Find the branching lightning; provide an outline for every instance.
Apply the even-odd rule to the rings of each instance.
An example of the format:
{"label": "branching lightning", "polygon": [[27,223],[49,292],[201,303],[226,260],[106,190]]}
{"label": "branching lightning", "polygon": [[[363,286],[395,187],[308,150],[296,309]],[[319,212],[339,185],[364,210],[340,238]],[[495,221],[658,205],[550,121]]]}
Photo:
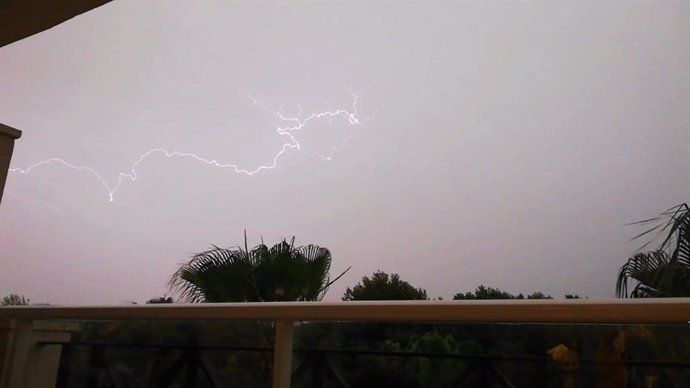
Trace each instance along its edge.
{"label": "branching lightning", "polygon": [[[289,125],[277,127],[276,132],[279,136],[286,136],[288,140],[274,156],[269,164],[261,165],[252,169],[245,169],[234,163],[226,163],[202,157],[194,153],[167,150],[163,148],[154,148],[140,155],[131,165],[128,172],[120,172],[115,184],[111,186],[94,167],[76,165],[61,158],[52,158],[40,161],[26,168],[10,168],[10,172],[26,174],[39,167],[50,164],[59,164],[74,170],[87,172],[94,176],[108,192],[109,201],[113,202],[117,191],[125,180],[136,181],[138,177],[137,167],[153,154],[160,154],[169,158],[173,157],[190,158],[213,167],[228,168],[236,173],[251,176],[265,170],[269,170],[276,167],[280,158],[290,149],[301,150],[301,145],[295,136],[295,132],[299,131],[310,122],[324,118],[332,119],[338,117],[342,117],[351,125],[361,124],[362,120],[357,117],[357,108],[358,96],[350,91],[353,101],[351,110],[343,109],[334,109],[312,114],[302,119],[302,108],[298,106],[298,113],[296,117],[287,116],[282,113],[282,106],[277,110],[271,110],[258,100],[251,98],[254,104],[258,105],[272,113],[281,121]],[[339,151],[341,147],[332,147],[331,153],[327,156],[317,155],[323,160],[330,160],[335,151]],[[349,136],[343,144],[349,140]]]}

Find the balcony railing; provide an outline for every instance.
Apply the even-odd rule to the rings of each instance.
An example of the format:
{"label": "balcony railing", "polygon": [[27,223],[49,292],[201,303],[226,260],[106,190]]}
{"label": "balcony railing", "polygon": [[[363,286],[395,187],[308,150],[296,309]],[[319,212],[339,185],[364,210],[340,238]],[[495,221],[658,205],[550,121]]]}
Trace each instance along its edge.
{"label": "balcony railing", "polygon": [[[537,356],[479,353],[444,353],[383,350],[303,348],[293,346],[293,333],[307,322],[330,322],[341,325],[345,322],[380,322],[404,324],[420,323],[440,325],[460,324],[478,327],[497,325],[578,325],[588,327],[607,325],[653,325],[680,329],[678,341],[690,338],[690,298],[672,299],[604,300],[444,301],[324,302],[241,303],[237,304],[174,304],[89,307],[0,307],[0,387],[25,388],[66,387],[74,353],[83,348],[89,350],[85,363],[89,371],[86,386],[96,386],[99,373],[108,380],[107,386],[123,386],[114,372],[109,371],[108,354],[116,349],[135,351],[141,359],[140,366],[158,379],[155,386],[166,386],[185,370],[185,386],[194,387],[199,376],[203,376],[207,386],[222,386],[207,363],[205,354],[214,351],[272,353],[272,363],[263,370],[272,375],[272,387],[309,386],[320,387],[325,377],[332,382],[331,386],[349,386],[333,359],[388,357],[398,359],[462,360],[463,369],[455,386],[463,386],[463,381],[491,381],[493,386],[514,386],[497,365],[501,363],[535,364],[557,368],[560,374],[559,386],[576,387],[576,369],[589,363],[614,363],[620,360],[595,360],[582,356],[568,364],[568,358],[557,360],[555,355],[547,355],[544,348]],[[73,340],[70,334],[79,329],[78,321],[155,321],[159,322],[232,321],[267,321],[273,333],[270,346],[244,347],[208,344],[118,343]],[[676,368],[679,381],[690,378],[690,360],[683,358],[674,360],[635,359],[626,361],[626,367],[644,371],[651,376],[670,368]],[[161,353],[171,360],[167,367],[156,369],[154,362]],[[654,387],[654,379],[648,379],[646,385]]]}

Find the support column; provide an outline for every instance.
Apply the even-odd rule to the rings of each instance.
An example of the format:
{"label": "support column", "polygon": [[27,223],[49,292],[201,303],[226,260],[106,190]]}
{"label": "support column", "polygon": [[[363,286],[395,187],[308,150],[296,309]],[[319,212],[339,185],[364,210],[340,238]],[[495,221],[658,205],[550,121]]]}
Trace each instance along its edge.
{"label": "support column", "polygon": [[1,366],[0,387],[5,388],[54,388],[60,361],[61,345],[42,345],[38,342],[69,342],[72,333],[78,330],[78,323],[23,320],[10,320],[0,324],[0,358]]}
{"label": "support column", "polygon": [[15,140],[21,137],[21,131],[11,127],[1,124],[0,125],[0,202],[1,202],[7,175],[12,154]]}
{"label": "support column", "polygon": [[8,319],[0,320],[0,388],[8,387],[8,382],[10,367],[10,361],[14,336],[14,329],[17,323],[13,320]]}
{"label": "support column", "polygon": [[292,373],[292,362],[293,334],[294,328],[293,321],[275,321],[275,328],[274,358],[273,365],[273,388],[290,388]]}

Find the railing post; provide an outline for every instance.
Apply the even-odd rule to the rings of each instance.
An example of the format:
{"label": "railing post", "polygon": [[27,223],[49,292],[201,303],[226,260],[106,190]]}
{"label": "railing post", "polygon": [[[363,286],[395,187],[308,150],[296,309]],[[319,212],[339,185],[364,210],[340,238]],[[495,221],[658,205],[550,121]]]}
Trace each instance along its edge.
{"label": "railing post", "polygon": [[3,388],[25,387],[24,378],[28,355],[29,341],[27,333],[30,333],[30,328],[33,322],[30,320],[21,320],[11,319],[6,321],[5,325],[5,331],[6,345],[3,350],[4,366],[2,378]]}
{"label": "railing post", "polygon": [[274,359],[273,362],[273,388],[290,388],[292,372],[292,361],[293,335],[294,325],[293,321],[285,321],[275,321]]}
{"label": "railing post", "polygon": [[14,329],[16,325],[15,320],[9,319],[0,320],[0,388],[4,388],[8,386],[8,377],[10,370],[10,361],[14,339]]}
{"label": "railing post", "polygon": [[311,387],[314,388],[322,388],[323,382],[323,357],[326,355],[319,352],[313,352],[308,356],[311,358],[312,368],[312,375],[311,373],[312,378]]}
{"label": "railing post", "polygon": [[55,387],[60,360],[60,353],[61,349],[59,345],[42,345],[38,343],[47,341],[54,342],[68,342],[72,333],[78,329],[78,323],[49,322],[26,320],[10,320],[0,326],[4,330],[0,343],[5,344],[0,349],[3,353],[0,359],[3,363],[2,375],[0,379],[2,388],[51,388]]}
{"label": "railing post", "polygon": [[11,127],[1,124],[0,125],[0,201],[1,201],[5,183],[14,146],[14,141],[21,136],[21,131]]}

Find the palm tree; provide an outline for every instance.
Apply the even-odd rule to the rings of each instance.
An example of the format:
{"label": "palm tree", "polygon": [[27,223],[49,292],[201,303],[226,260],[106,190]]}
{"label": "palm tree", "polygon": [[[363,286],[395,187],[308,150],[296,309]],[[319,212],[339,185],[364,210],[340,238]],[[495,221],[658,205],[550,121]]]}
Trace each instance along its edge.
{"label": "palm tree", "polygon": [[[215,246],[210,250],[196,254],[187,262],[181,265],[171,278],[169,284],[172,291],[178,293],[182,301],[197,303],[202,302],[252,302],[275,301],[311,301],[320,300],[324,295],[328,287],[347,272],[349,268],[331,281],[329,274],[332,257],[328,249],[314,245],[294,247],[294,237],[288,242],[284,240],[270,248],[263,243],[250,250],[247,245],[247,240],[245,231],[244,249],[237,247],[224,249]],[[273,323],[257,322],[255,327],[265,346],[271,346],[274,342]],[[272,376],[272,358],[262,356],[260,362],[265,371],[264,376]],[[195,328],[193,334],[197,335]]]}
{"label": "palm tree", "polygon": [[182,300],[189,302],[252,302],[275,301],[313,301],[321,299],[330,285],[341,277],[349,268],[332,281],[329,275],[331,260],[331,255],[328,249],[314,245],[294,247],[294,236],[290,242],[284,240],[270,248],[262,243],[249,251],[245,232],[245,248],[238,247],[225,249],[217,247],[194,255],[189,262],[184,263],[173,275],[169,283],[171,290],[179,294]]}
{"label": "palm tree", "polygon": [[[638,222],[634,224],[646,224],[653,223],[657,224],[634,238],[638,238],[653,232],[668,233],[657,249],[651,252],[637,253],[624,264],[619,271],[616,288],[616,294],[620,297],[690,297],[690,207],[685,203],[668,210],[655,218]],[[628,281],[633,281],[637,283],[630,293],[628,293]],[[641,248],[642,249],[651,243],[651,240]]]}

